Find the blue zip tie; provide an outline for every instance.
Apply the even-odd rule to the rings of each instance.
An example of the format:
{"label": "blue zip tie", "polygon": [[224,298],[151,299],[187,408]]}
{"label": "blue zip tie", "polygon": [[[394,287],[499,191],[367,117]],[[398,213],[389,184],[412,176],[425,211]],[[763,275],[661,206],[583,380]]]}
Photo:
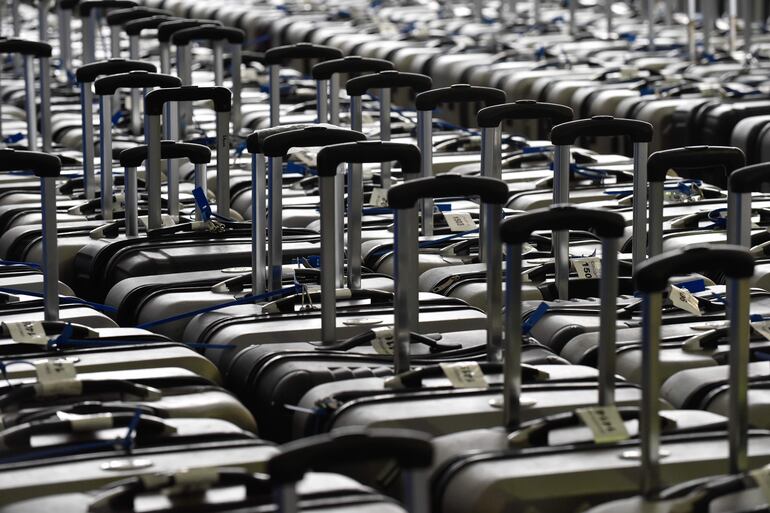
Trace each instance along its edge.
{"label": "blue zip tie", "polygon": [[527,319],[524,323],[522,327],[522,335],[528,335],[534,327],[541,319],[550,308],[548,304],[542,301],[537,308]]}
{"label": "blue zip tie", "polygon": [[696,293],[705,291],[706,289],[705,280],[701,279],[692,280],[683,282],[676,284],[677,287],[685,289],[692,293]]}
{"label": "blue zip tie", "polygon": [[3,142],[7,144],[12,144],[20,141],[24,139],[25,137],[24,133],[19,132],[18,133],[7,136],[3,138]]}
{"label": "blue zip tie", "polygon": [[209,221],[212,216],[212,211],[209,203],[205,193],[201,187],[197,187],[192,190],[195,202],[202,219],[205,221]]}
{"label": "blue zip tie", "polygon": [[[119,312],[117,308],[111,306],[85,300],[77,297],[69,296],[59,296],[59,304],[81,304],[95,309],[101,311],[115,313]],[[44,294],[36,292],[13,288],[5,287],[0,287],[0,292],[4,292],[6,293],[27,295],[40,298],[44,298]]]}
{"label": "blue zip tie", "polygon": [[439,212],[448,212],[452,211],[452,204],[450,203],[435,203],[434,205],[435,209]]}
{"label": "blue zip tie", "polygon": [[[727,212],[727,208],[721,208],[710,211],[708,214],[708,219],[714,223],[710,228],[725,229],[727,225],[727,218],[726,216]],[[724,212],[725,216],[721,216]]]}
{"label": "blue zip tie", "polygon": [[240,157],[244,152],[247,148],[247,142],[244,140],[236,146],[235,151],[235,155],[236,157]]}
{"label": "blue zip tie", "polygon": [[113,126],[117,126],[126,116],[127,112],[123,110],[121,110],[112,115],[111,120]]}
{"label": "blue zip tie", "polygon": [[271,291],[263,294],[246,296],[242,298],[211,306],[198,309],[161,319],[140,324],[135,327],[142,329],[149,329],[153,327],[175,321],[193,317],[200,314],[211,312],[224,308],[241,304],[263,301],[272,298],[278,298],[287,296],[293,293],[297,293],[301,292],[301,286],[294,285],[280,289],[276,291]]}

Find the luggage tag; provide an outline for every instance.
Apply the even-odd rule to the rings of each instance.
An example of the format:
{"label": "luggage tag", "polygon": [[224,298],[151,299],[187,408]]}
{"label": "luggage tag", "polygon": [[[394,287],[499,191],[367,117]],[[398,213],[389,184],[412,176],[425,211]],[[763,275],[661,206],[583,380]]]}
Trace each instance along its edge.
{"label": "luggage tag", "polygon": [[373,327],[371,330],[375,335],[371,342],[372,346],[377,353],[381,355],[392,356],[394,353],[394,346],[395,340],[394,335],[394,331],[392,327]]}
{"label": "luggage tag", "polygon": [[444,211],[442,213],[451,232],[463,232],[476,229],[477,227],[476,223],[469,212],[450,212]]}
{"label": "luggage tag", "polygon": [[3,325],[14,342],[20,343],[40,345],[48,345],[49,337],[46,333],[42,321],[23,321],[21,322],[4,322]]}
{"label": "luggage tag", "polygon": [[592,431],[595,443],[602,444],[613,443],[629,439],[630,436],[616,406],[596,406],[598,407],[577,408],[576,412],[586,426]]}
{"label": "luggage tag", "polygon": [[770,502],[770,464],[761,468],[750,471],[749,474],[754,480],[766,499]]}
{"label": "luggage tag", "polygon": [[450,363],[444,362],[439,365],[454,388],[488,388],[488,383],[478,362],[458,362]]}
{"label": "luggage tag", "polygon": [[389,205],[387,197],[388,189],[379,187],[375,187],[372,191],[370,197],[369,204],[374,207],[383,208],[387,208]]}
{"label": "luggage tag", "polygon": [[701,316],[702,314],[700,310],[697,298],[687,289],[678,287],[672,284],[670,288],[669,298],[674,306],[694,315]]}
{"label": "luggage tag", "polygon": [[579,258],[572,258],[571,261],[580,279],[596,279],[601,277],[601,259],[598,257],[583,257]]}
{"label": "luggage tag", "polygon": [[36,389],[38,397],[57,396],[76,396],[82,394],[82,384],[77,378],[77,373],[74,362],[63,359],[56,359],[54,360],[44,360],[33,362],[35,368],[37,380]]}

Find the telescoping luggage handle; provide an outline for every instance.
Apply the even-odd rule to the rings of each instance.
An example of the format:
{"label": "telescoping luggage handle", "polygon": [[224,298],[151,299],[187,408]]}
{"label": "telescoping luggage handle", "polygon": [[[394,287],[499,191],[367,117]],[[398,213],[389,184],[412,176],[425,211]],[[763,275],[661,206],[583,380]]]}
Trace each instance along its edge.
{"label": "telescoping luggage handle", "polygon": [[500,229],[500,238],[507,246],[506,255],[505,320],[505,348],[504,421],[506,429],[511,430],[518,428],[520,421],[522,318],[521,314],[522,294],[522,246],[535,230],[565,231],[570,230],[592,230],[602,239],[602,269],[600,287],[599,380],[599,402],[602,407],[614,404],[615,366],[616,299],[618,288],[618,245],[625,228],[625,220],[620,214],[607,210],[582,208],[565,204],[530,212],[512,217],[503,222]]}
{"label": "telescoping luggage handle", "polygon": [[423,198],[431,198],[455,196],[467,197],[478,196],[490,221],[484,236],[489,238],[487,246],[497,248],[487,256],[487,351],[490,362],[501,360],[502,338],[502,327],[499,313],[501,306],[500,288],[500,273],[492,270],[501,268],[501,250],[499,240],[499,227],[501,208],[508,196],[508,186],[500,180],[487,177],[471,177],[452,174],[445,174],[437,176],[411,180],[391,188],[388,192],[388,204],[395,209],[395,268],[394,277],[396,298],[394,336],[395,340],[394,353],[396,373],[409,371],[409,349],[410,333],[418,329],[419,317],[418,291],[413,282],[418,273],[418,234],[416,228],[416,203]]}
{"label": "telescoping luggage handle", "polygon": [[145,95],[145,112],[147,131],[146,139],[149,147],[149,156],[147,160],[147,183],[149,207],[148,218],[149,230],[161,228],[161,159],[160,155],[161,125],[160,120],[164,104],[174,102],[212,100],[216,116],[216,162],[217,181],[216,206],[217,214],[223,217],[230,217],[229,161],[230,145],[229,124],[232,96],[229,89],[217,86],[211,87],[184,86],[153,90]]}
{"label": "telescoping luggage handle", "polygon": [[138,59],[140,55],[139,52],[139,39],[141,34],[144,30],[157,29],[162,23],[178,19],[170,15],[154,15],[149,17],[132,20],[123,24],[123,29],[129,37],[129,59]]}
{"label": "telescoping luggage handle", "polygon": [[189,494],[191,489],[196,491],[209,489],[215,487],[231,487],[242,486],[245,490],[245,497],[252,504],[260,504],[271,496],[272,484],[264,474],[254,474],[239,468],[191,468],[169,473],[160,473],[131,477],[114,482],[95,492],[95,497],[89,505],[88,513],[103,513],[133,511],[136,498],[150,492],[161,492],[168,495]]}
{"label": "telescoping luggage handle", "polygon": [[[673,170],[681,174],[682,172],[709,168],[722,167],[728,179],[738,169],[745,165],[745,156],[739,148],[719,146],[691,146],[659,151],[650,155],[647,165],[647,179],[649,183],[649,223],[647,235],[648,253],[650,257],[662,253],[663,235],[664,186],[668,171]],[[740,195],[728,194],[728,244],[749,245],[749,238],[742,238],[742,230],[745,225],[745,236],[750,235],[750,198],[744,198]],[[748,210],[743,211],[744,201],[734,205],[733,201],[742,199],[748,200]]]}
{"label": "telescoping luggage handle", "polygon": [[280,67],[284,62],[294,59],[325,61],[344,57],[339,49],[310,43],[298,43],[296,44],[271,48],[265,52],[265,63],[268,67],[269,79],[270,119],[270,126],[274,127],[280,125]]}
{"label": "telescoping luggage handle", "polygon": [[642,376],[642,416],[640,420],[641,450],[641,487],[643,495],[652,497],[660,490],[660,467],[659,386],[660,382],[659,361],[663,299],[663,293],[670,277],[698,271],[722,272],[727,278],[727,316],[730,321],[728,331],[730,346],[729,373],[729,419],[730,473],[746,472],[748,465],[748,415],[747,400],[750,324],[749,318],[750,296],[750,280],[754,271],[754,259],[746,248],[735,245],[716,245],[697,245],[655,256],[640,264],[634,275],[636,287],[642,294],[643,321],[642,326],[643,367]]}
{"label": "telescoping luggage handle", "polygon": [[[334,218],[334,178],[337,174],[340,165],[346,163],[378,163],[384,161],[398,161],[405,175],[417,175],[419,171],[419,150],[413,145],[401,143],[374,141],[363,141],[346,143],[324,147],[317,156],[317,167],[319,176],[321,219],[321,290],[322,342],[327,345],[336,344],[336,290],[341,284],[334,272],[339,268],[337,261],[343,257],[336,254],[336,245],[327,241],[335,241],[336,224]],[[360,273],[360,248],[357,264],[352,256],[349,262],[349,267],[359,267],[355,272]]]}
{"label": "telescoping luggage handle", "polygon": [[190,28],[205,25],[211,25],[220,26],[223,24],[216,20],[194,19],[175,19],[162,23],[157,26],[157,37],[159,45],[160,69],[162,73],[170,73],[171,66],[170,40],[174,32]]}
{"label": "telescoping luggage handle", "polygon": [[[25,108],[27,120],[27,134],[28,147],[32,152],[39,149],[37,140],[38,132],[38,116],[36,104],[37,95],[34,68],[34,59],[38,59],[39,63],[40,94],[40,121],[42,145],[42,150],[49,153],[52,148],[50,101],[51,80],[50,75],[50,60],[52,53],[51,45],[41,42],[18,39],[0,39],[0,53],[22,56],[24,65]],[[2,133],[2,127],[0,123],[0,133]]]}
{"label": "telescoping luggage handle", "polygon": [[[97,12],[105,13],[109,9],[125,9],[138,6],[134,0],[86,0],[78,3],[77,8],[78,15],[83,21],[83,53],[82,57],[84,64],[88,64],[96,60],[95,49],[96,51],[95,42],[97,38]],[[119,55],[114,54],[110,57],[119,57]]]}
{"label": "telescoping luggage handle", "polygon": [[[487,106],[500,104],[506,101],[505,92],[500,89],[462,84],[456,84],[448,87],[433,89],[418,94],[415,99],[415,107],[418,113],[417,126],[417,138],[422,157],[422,166],[421,176],[428,177],[433,175],[432,166],[433,153],[432,148],[432,119],[433,110],[443,103],[455,103],[472,104],[481,103]],[[433,199],[424,199],[421,206],[421,234],[429,236],[433,235]]]}
{"label": "telescoping luggage handle", "polygon": [[[133,148],[123,150],[120,154],[120,164],[125,170],[125,226],[127,237],[138,237],[138,203],[137,168],[148,158],[148,145],[140,145]],[[211,161],[211,150],[207,147],[199,144],[183,143],[168,140],[161,142],[160,156],[162,160],[187,158],[195,167],[195,186],[206,190],[206,165]]]}
{"label": "telescoping luggage handle", "polygon": [[[596,116],[592,118],[572,121],[555,126],[551,132],[551,141],[555,146],[553,200],[553,204],[564,204],[569,202],[570,162],[570,147],[580,137],[600,137],[627,136],[633,144],[634,179],[633,194],[633,234],[646,233],[647,229],[647,161],[648,145],[652,138],[654,128],[649,123],[637,120],[617,118],[610,116]],[[569,246],[568,234],[564,232],[553,232],[556,266],[556,281],[559,298],[568,299],[569,253]],[[632,261],[634,268],[645,259],[646,249],[644,241],[636,237],[632,243]]]}
{"label": "telescoping luggage handle", "polygon": [[[502,152],[501,145],[501,123],[505,121],[528,120],[549,121],[551,126],[570,121],[574,118],[574,113],[571,108],[561,105],[530,100],[518,100],[514,102],[485,107],[477,112],[477,124],[481,130],[481,175],[494,178],[501,178],[502,174],[501,165]],[[490,248],[480,247],[480,260],[485,261],[486,255]],[[483,234],[486,221],[483,214],[480,220],[480,229]]]}
{"label": "telescoping luggage handle", "polygon": [[[297,130],[279,130],[265,138],[262,143],[262,150],[266,156],[270,158],[269,201],[269,246],[268,265],[270,270],[268,276],[269,291],[281,289],[282,261],[282,161],[290,149],[308,147],[324,147],[342,143],[366,140],[365,134],[351,130],[334,127],[330,125],[311,125]],[[329,262],[336,263],[330,274],[339,288],[344,287],[344,262],[342,256],[345,248],[338,243],[341,237],[337,232],[340,226],[337,217],[341,215],[336,205],[339,198],[335,192],[334,199],[324,201],[323,191],[321,195],[321,204],[322,220],[325,207],[333,209],[327,219],[336,223],[336,228],[328,232],[335,242],[334,258],[329,258]],[[349,219],[349,237],[348,241],[350,260],[350,267],[356,267],[360,276],[360,236],[361,224],[360,215]]]}
{"label": "telescoping luggage handle", "polygon": [[156,15],[165,15],[170,16],[171,12],[167,10],[145,7],[131,7],[124,9],[119,9],[109,12],[105,18],[108,26],[110,27],[110,52],[112,57],[120,57],[120,47],[122,26],[127,22],[138,19],[147,18]]}
{"label": "telescoping luggage handle", "polygon": [[39,152],[14,150],[10,149],[0,149],[0,171],[10,171],[21,170],[34,172],[41,179],[42,231],[42,259],[44,302],[44,321],[59,321],[58,291],[59,273],[56,215],[56,179],[61,173],[61,160],[56,156]]}
{"label": "telescoping luggage handle", "polygon": [[737,169],[728,177],[728,206],[727,229],[728,243],[751,248],[751,193],[761,191],[763,185],[770,183],[770,163],[761,163]]}
{"label": "telescoping luggage handle", "polygon": [[[177,67],[178,73],[184,85],[192,85],[192,66],[191,41],[205,41],[210,43],[213,49],[214,71],[214,82],[216,86],[224,86],[224,46],[226,42],[229,46],[231,68],[232,94],[232,110],[231,119],[233,126],[233,134],[239,134],[241,126],[241,91],[242,87],[241,74],[241,58],[242,48],[245,41],[245,32],[237,28],[208,25],[203,25],[182,29],[174,32],[171,37],[171,43],[177,46]],[[180,121],[182,128],[190,121],[192,116],[191,105],[187,104],[183,110]]]}
{"label": "telescoping luggage handle", "polygon": [[[172,87],[180,85],[178,77],[154,73],[142,70],[110,75],[96,79],[94,83],[94,94],[99,97],[101,185],[101,211],[104,220],[113,220],[113,188],[112,167],[113,163],[112,140],[112,96],[120,89],[127,89],[143,91],[156,87]],[[178,215],[178,178],[172,174],[169,178],[169,210],[172,215]],[[167,128],[171,126],[174,118],[169,114]]]}
{"label": "telescoping luggage handle", "polygon": [[[361,131],[363,127],[362,116],[362,96],[372,89],[378,90],[379,108],[379,141],[391,141],[391,97],[392,89],[406,88],[411,90],[414,95],[429,90],[432,86],[432,81],[429,76],[415,73],[407,73],[394,70],[386,70],[375,74],[371,74],[353,78],[346,82],[346,90],[350,98],[351,129]],[[387,189],[391,186],[390,162],[384,162],[381,166],[380,180],[382,188]],[[348,207],[352,210],[356,208],[352,205]],[[356,198],[352,194],[349,198]]]}
{"label": "telescoping luggage handle", "polygon": [[309,470],[327,468],[330,462],[337,464],[353,463],[369,459],[394,459],[402,471],[404,483],[406,509],[412,513],[426,513],[429,509],[427,469],[433,461],[433,450],[429,436],[417,431],[402,429],[374,428],[370,429],[352,428],[337,430],[331,433],[304,438],[280,446],[280,453],[269,460],[267,466],[270,477],[275,486],[275,495],[279,513],[294,513],[299,511],[299,501],[295,486]]}

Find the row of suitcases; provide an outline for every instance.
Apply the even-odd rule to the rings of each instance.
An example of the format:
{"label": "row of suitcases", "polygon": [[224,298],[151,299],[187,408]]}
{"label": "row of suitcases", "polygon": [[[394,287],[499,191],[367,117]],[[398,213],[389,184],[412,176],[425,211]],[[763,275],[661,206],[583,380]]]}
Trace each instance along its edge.
{"label": "row of suitcases", "polygon": [[[766,212],[767,164],[749,165],[742,149],[724,145],[657,149],[665,123],[600,115],[492,85],[455,84],[453,63],[415,70],[396,59],[364,57],[346,46],[361,34],[383,43],[390,24],[426,24],[443,36],[470,22],[459,5],[433,25],[431,6],[301,5],[200,5],[139,7],[123,0],[86,0],[55,5],[11,5],[11,20],[21,38],[0,40],[0,52],[8,55],[3,82],[2,134],[15,149],[2,149],[0,196],[3,320],[0,456],[0,511],[35,511],[54,506],[67,511],[256,511],[269,510],[401,511],[396,499],[412,511],[690,511],[761,511],[767,509],[768,420]],[[538,18],[543,47],[562,54],[561,43],[547,40],[553,13],[591,15],[592,6],[546,6],[534,2],[513,17]],[[468,48],[434,53],[413,27],[403,37],[416,56],[455,55],[490,71],[494,66]],[[246,11],[273,14],[255,33],[232,28],[233,19]],[[309,36],[327,29],[343,39],[320,44]],[[746,64],[747,75],[762,76],[761,57]],[[578,54],[581,41],[577,20],[568,39]],[[276,31],[302,42],[276,46]],[[600,146],[622,133],[624,146]],[[515,33],[509,42],[526,44],[526,34]],[[487,32],[507,30],[482,21]],[[380,20],[376,33],[364,27]]]}

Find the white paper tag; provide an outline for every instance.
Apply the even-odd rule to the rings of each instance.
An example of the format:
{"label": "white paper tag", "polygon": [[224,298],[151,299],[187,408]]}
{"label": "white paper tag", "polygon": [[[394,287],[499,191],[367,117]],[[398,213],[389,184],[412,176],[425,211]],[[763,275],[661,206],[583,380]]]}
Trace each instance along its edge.
{"label": "white paper tag", "polygon": [[583,258],[575,258],[571,259],[574,267],[580,279],[596,279],[601,277],[601,259],[597,257],[585,257]]}
{"label": "white paper tag", "polygon": [[477,227],[474,220],[469,212],[442,212],[442,213],[451,232],[462,232],[475,229]]}
{"label": "white paper tag", "polygon": [[673,305],[696,316],[700,316],[702,315],[698,305],[698,302],[694,295],[687,289],[677,287],[674,285],[670,285],[670,292],[669,297]]}
{"label": "white paper tag", "polygon": [[770,321],[764,320],[766,321],[751,322],[750,324],[753,329],[758,333],[764,337],[765,339],[770,340]]}
{"label": "white paper tag", "polygon": [[[176,224],[173,218],[166,214],[161,215],[161,223],[164,228],[170,227]],[[149,224],[148,216],[139,216],[138,219],[141,224],[147,231]]]}
{"label": "white paper tag", "polygon": [[372,329],[375,335],[375,336],[372,340],[371,345],[378,354],[390,356],[394,354],[394,345],[395,341],[393,327],[377,327]]}
{"label": "white paper tag", "polygon": [[75,397],[82,394],[83,386],[82,382],[76,379],[56,381],[50,383],[37,383],[34,385],[36,389],[36,396],[40,398],[45,397]]}
{"label": "white paper tag", "polygon": [[41,384],[46,385],[76,379],[77,373],[74,363],[63,359],[57,359],[55,360],[45,360],[33,363],[36,369],[37,380]]}
{"label": "white paper tag", "polygon": [[387,195],[388,193],[388,189],[377,187],[372,190],[369,202],[369,204],[375,207],[385,208],[389,206]]}
{"label": "white paper tag", "polygon": [[615,406],[608,406],[604,407],[590,407],[577,409],[576,412],[587,427],[593,432],[595,444],[612,443],[628,439],[630,436],[618,411]]}
{"label": "white paper tag", "polygon": [[3,323],[8,331],[13,341],[20,343],[44,345],[48,343],[48,337],[45,332],[42,322],[38,321],[25,321],[21,322],[9,322]]}
{"label": "white paper tag", "polygon": [[92,432],[106,429],[110,429],[114,427],[114,420],[112,415],[108,413],[85,415],[75,414],[64,412],[57,412],[57,416],[60,420],[69,422],[73,431],[78,432]]}
{"label": "white paper tag", "polygon": [[455,363],[440,363],[441,368],[446,376],[455,388],[487,388],[488,384],[482,370],[477,362],[457,362]]}
{"label": "white paper tag", "polygon": [[767,500],[770,501],[770,465],[757,469],[750,471],[750,475],[756,482],[759,488]]}

